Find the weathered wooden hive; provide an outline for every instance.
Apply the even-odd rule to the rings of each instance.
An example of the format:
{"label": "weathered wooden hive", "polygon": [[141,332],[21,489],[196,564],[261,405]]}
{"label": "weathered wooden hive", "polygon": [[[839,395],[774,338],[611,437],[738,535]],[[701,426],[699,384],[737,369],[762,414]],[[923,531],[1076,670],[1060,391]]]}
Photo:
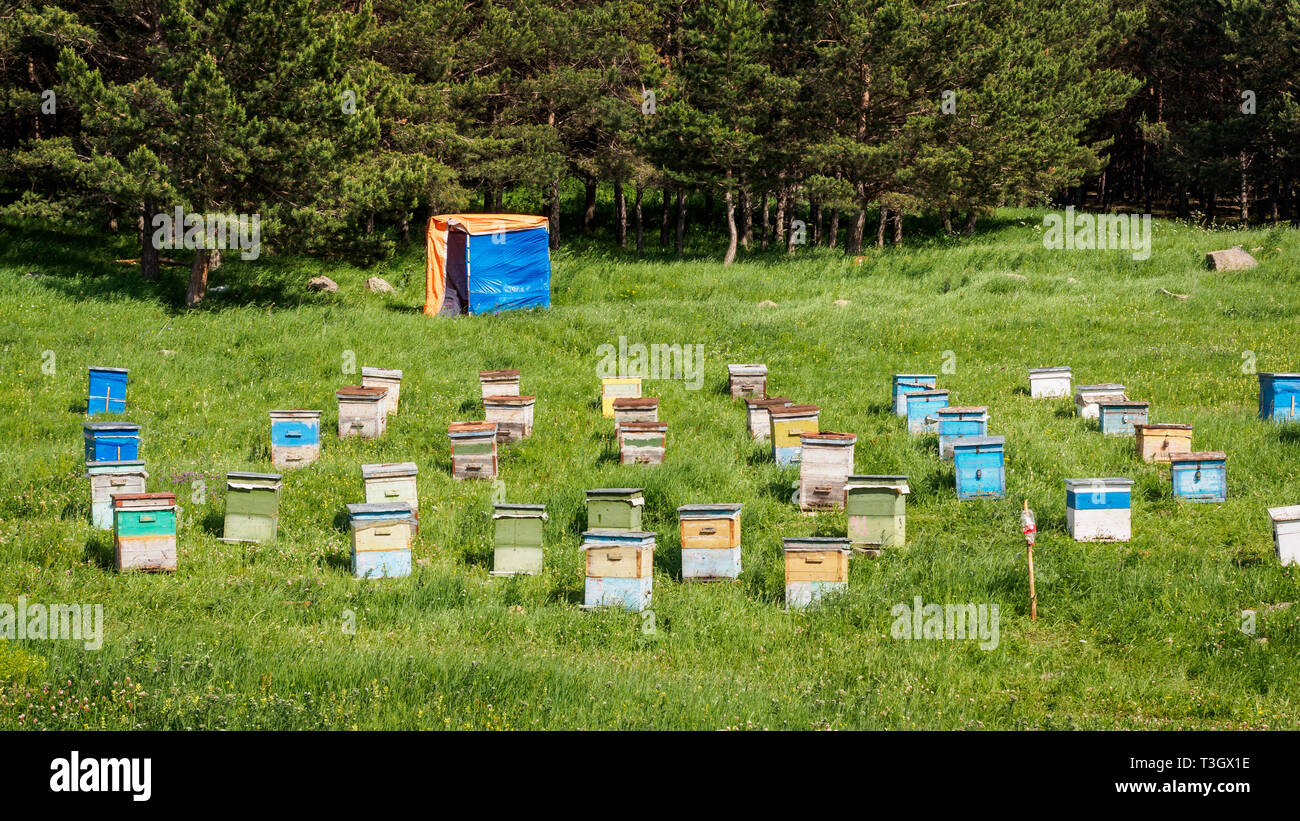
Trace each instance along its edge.
{"label": "weathered wooden hive", "polygon": [[365,502],[371,504],[403,502],[409,505],[418,522],[418,466],[413,462],[394,463],[362,464],[361,469]]}
{"label": "weathered wooden hive", "polygon": [[759,441],[769,439],[771,435],[771,419],[768,410],[772,407],[787,407],[792,404],[791,399],[784,397],[774,397],[776,398],[752,399],[746,399],[748,432],[752,440]]}
{"label": "weathered wooden hive", "polygon": [[952,454],[952,446],[954,442],[966,437],[988,435],[989,414],[987,406],[948,406],[935,409],[934,416],[937,420],[936,427],[939,437],[939,451],[941,458],[950,458]]}
{"label": "weathered wooden hive", "polygon": [[907,418],[908,432],[914,435],[938,432],[937,410],[949,405],[949,391],[945,389],[929,389],[906,394]]}
{"label": "weathered wooden hive", "polygon": [[844,507],[846,481],[853,472],[856,437],[855,433],[817,432],[800,434],[801,450],[799,488],[799,507],[806,512]]}
{"label": "weathered wooden hive", "polygon": [[138,494],[117,494],[113,495],[115,562],[117,570],[173,571],[177,569],[177,509],[175,493],[142,493]]}
{"label": "weathered wooden hive", "polygon": [[592,530],[624,530],[637,531],[641,530],[644,501],[642,488],[600,488],[586,490],[587,529]]}
{"label": "weathered wooden hive", "polygon": [[1074,398],[1077,414],[1084,419],[1098,419],[1100,400],[1117,401],[1127,401],[1128,397],[1123,385],[1114,383],[1081,385],[1076,388]]}
{"label": "weathered wooden hive", "polygon": [[764,398],[766,394],[766,386],[768,370],[766,364],[728,364],[728,370],[730,395],[734,398]]}
{"label": "weathered wooden hive", "polygon": [[1098,403],[1099,413],[1098,418],[1100,431],[1105,435],[1128,436],[1135,436],[1135,425],[1147,425],[1149,418],[1149,401],[1100,399]]}
{"label": "weathered wooden hive", "polygon": [[741,504],[695,504],[678,507],[682,554],[682,579],[687,580],[737,579],[741,571]]}
{"label": "weathered wooden hive", "polygon": [[1300,504],[1282,507],[1268,509],[1272,524],[1275,549],[1279,562],[1285,566],[1300,566]]}
{"label": "weathered wooden hive", "polygon": [[276,539],[278,527],[278,500],[282,477],[278,474],[268,474],[245,472],[229,472],[226,477],[226,489],[224,527],[222,540],[229,542],[270,542]]}
{"label": "weathered wooden hive", "polygon": [[848,477],[846,484],[847,533],[852,547],[877,556],[882,548],[904,546],[906,537],[906,497],[910,492],[908,477],[904,475],[854,475]]}
{"label": "weathered wooden hive", "polygon": [[805,433],[815,433],[819,431],[819,408],[814,405],[790,405],[786,406],[768,406],[770,421],[772,449],[775,462],[783,467],[796,464],[800,461],[801,447],[801,435]]}
{"label": "weathered wooden hive", "polygon": [[480,371],[479,375],[482,399],[486,399],[496,396],[520,395],[520,371],[516,369]]}
{"label": "weathered wooden hive", "polygon": [[616,429],[620,463],[627,465],[633,464],[658,465],[663,463],[665,457],[667,422],[626,422],[618,425]]}
{"label": "weathered wooden hive", "polygon": [[132,461],[138,459],[140,428],[138,424],[123,422],[85,422],[83,426],[83,433],[86,462],[101,461]]}
{"label": "weathered wooden hive", "polygon": [[397,369],[387,369],[368,367],[362,367],[362,387],[380,387],[388,389],[385,398],[385,411],[387,416],[397,415],[400,397],[400,390],[403,372]]}
{"label": "weathered wooden hive", "polygon": [[1046,398],[1071,397],[1072,373],[1070,367],[1029,368],[1030,393],[1032,398]]}
{"label": "weathered wooden hive", "polygon": [[1172,492],[1175,498],[1198,502],[1222,502],[1226,500],[1227,491],[1226,472],[1226,453],[1218,451],[1208,451],[1172,455],[1170,459]]}
{"label": "weathered wooden hive", "polygon": [[620,607],[635,611],[643,610],[650,605],[652,592],[655,533],[638,531],[597,529],[585,531],[581,547],[585,555],[585,576],[584,605],[589,608],[604,607]]}
{"label": "weathered wooden hive", "polygon": [[106,413],[123,413],[126,409],[126,393],[130,370],[122,368],[90,367],[88,373],[88,396],[87,413],[91,416]]}
{"label": "weathered wooden hive", "polygon": [[1001,436],[967,437],[954,443],[954,466],[956,490],[958,499],[965,500],[984,498],[1001,498],[1005,491],[1004,450],[1005,437]]}
{"label": "weathered wooden hive", "polygon": [[448,430],[452,457],[452,474],[454,479],[495,479],[498,469],[497,448],[497,426],[496,422],[463,421],[450,423]]}
{"label": "weathered wooden hive", "polygon": [[1186,424],[1152,423],[1148,424],[1133,424],[1137,454],[1146,462],[1168,462],[1172,455],[1191,452],[1193,426]]}
{"label": "weathered wooden hive", "polygon": [[382,387],[346,386],[336,391],[338,406],[338,437],[359,436],[365,438],[379,438],[385,433],[387,421],[386,406],[387,389]]}
{"label": "weathered wooden hive", "polygon": [[498,428],[497,437],[501,444],[514,444],[532,435],[536,397],[517,395],[499,395],[484,398],[483,403],[486,420],[497,423]]}
{"label": "weathered wooden hive", "polygon": [[382,503],[348,504],[347,508],[351,533],[351,554],[353,571],[356,578],[392,578],[409,576],[412,568],[411,541],[414,528],[414,516],[410,505],[404,502]]}
{"label": "weathered wooden hive", "polygon": [[277,467],[300,467],[316,461],[320,456],[320,419],[322,412],[317,410],[270,410],[272,464]]}
{"label": "weathered wooden hive", "polygon": [[114,529],[114,511],[112,499],[113,494],[139,495],[146,493],[146,481],[148,474],[145,469],[145,462],[141,460],[108,460],[86,462],[86,476],[90,480],[91,496],[91,522],[94,527],[106,530]]}
{"label": "weathered wooden hive", "polygon": [[934,389],[937,385],[937,375],[931,374],[893,374],[891,396],[895,414],[901,417],[907,417],[907,409],[906,396],[911,393]]}
{"label": "weathered wooden hive", "polygon": [[614,420],[616,426],[624,422],[654,422],[658,421],[659,398],[655,397],[620,397],[613,400]]}
{"label": "weathered wooden hive", "polygon": [[1259,415],[1262,420],[1283,421],[1291,421],[1300,420],[1300,373],[1268,373],[1258,373],[1259,387]]}
{"label": "weathered wooden hive", "polygon": [[787,609],[801,609],[816,604],[826,596],[846,590],[848,585],[849,559],[851,547],[848,538],[830,537],[783,538],[783,546],[785,565],[785,598]]}
{"label": "weathered wooden hive", "polygon": [[543,546],[544,523],[547,518],[545,505],[496,504],[493,509],[494,539],[494,558],[492,576],[528,575],[542,573],[544,561]]}
{"label": "weathered wooden hive", "polygon": [[601,379],[601,401],[602,415],[607,418],[614,418],[613,401],[619,398],[637,398],[641,396],[642,386],[641,377],[606,377]]}
{"label": "weathered wooden hive", "polygon": [[1131,537],[1131,500],[1132,480],[1118,477],[1065,479],[1067,522],[1067,530],[1076,541],[1129,541]]}

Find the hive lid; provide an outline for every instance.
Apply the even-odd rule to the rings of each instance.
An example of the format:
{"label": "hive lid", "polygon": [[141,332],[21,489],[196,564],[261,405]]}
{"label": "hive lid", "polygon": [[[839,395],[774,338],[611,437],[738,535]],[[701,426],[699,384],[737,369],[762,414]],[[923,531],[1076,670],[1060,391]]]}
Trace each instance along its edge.
{"label": "hive lid", "polygon": [[1042,376],[1059,375],[1063,374],[1067,375],[1071,374],[1071,367],[1048,367],[1046,368],[1030,368],[1028,371],[1031,376]]}
{"label": "hive lid", "polygon": [[587,489],[586,494],[587,500],[600,499],[615,499],[631,501],[635,505],[642,505],[644,501],[641,488],[600,488],[598,489]]}
{"label": "hive lid", "polygon": [[495,504],[492,518],[536,518],[547,519],[546,506],[541,504]]}
{"label": "hive lid", "polygon": [[129,373],[129,369],[125,368],[93,366],[90,366],[87,370],[94,372],[119,373]]}
{"label": "hive lid", "polygon": [[478,372],[480,381],[511,381],[519,379],[521,371],[517,369],[500,369],[496,370],[487,370]]}
{"label": "hive lid", "polygon": [[[1087,400],[1091,403],[1100,405],[1109,403],[1111,404],[1127,402],[1129,397],[1123,393],[1106,393],[1089,396]],[[1077,400],[1084,397],[1076,394]]]}
{"label": "hive lid", "polygon": [[909,373],[899,373],[892,376],[896,382],[907,379],[924,379],[937,380],[937,375],[933,374]]}
{"label": "hive lid", "polygon": [[490,433],[495,436],[497,429],[497,422],[475,421],[463,421],[461,422],[453,422],[449,425],[448,430],[449,435],[453,437],[462,436],[472,436]]}
{"label": "hive lid", "polygon": [[121,467],[144,467],[145,460],[94,460],[86,462],[85,465],[88,471],[94,469],[107,469]]}
{"label": "hive lid", "polygon": [[1079,385],[1076,388],[1076,393],[1093,392],[1121,392],[1125,389],[1124,385],[1116,383],[1099,383],[1101,384]]}
{"label": "hive lid", "polygon": [[83,423],[83,431],[88,432],[131,431],[137,431],[141,428],[139,424],[126,422],[116,422],[102,421],[100,422],[87,422]]}
{"label": "hive lid", "polygon": [[748,407],[753,409],[771,406],[788,406],[792,404],[792,400],[786,397],[774,397],[770,398],[748,398],[745,400]]}
{"label": "hive lid", "polygon": [[292,409],[290,410],[273,410],[268,412],[272,419],[281,418],[291,419],[292,418],[319,418],[323,412],[319,410]]}
{"label": "hive lid", "polygon": [[403,372],[399,369],[387,369],[363,366],[361,372],[363,377],[372,377],[402,380]]}
{"label": "hive lid", "polygon": [[1005,436],[1001,435],[994,436],[972,437],[958,437],[953,440],[953,448],[964,448],[994,445],[1004,445],[1005,440]]}
{"label": "hive lid", "polygon": [[791,405],[780,407],[774,406],[769,408],[769,412],[774,416],[800,416],[817,414],[819,410],[818,406],[814,405]]}
{"label": "hive lid", "polygon": [[721,515],[731,516],[740,513],[743,505],[739,503],[720,503],[718,504],[693,504],[680,506],[677,510],[680,518],[715,517]]}
{"label": "hive lid", "polygon": [[163,509],[175,507],[176,499],[175,493],[159,492],[139,494],[113,494],[111,498],[115,509]]}
{"label": "hive lid", "polygon": [[820,441],[828,444],[843,445],[854,444],[857,439],[857,435],[852,433],[841,433],[826,431],[820,432],[800,432],[799,437],[803,443]]}
{"label": "hive lid", "polygon": [[935,413],[940,415],[947,414],[988,413],[988,406],[947,406],[936,410]]}
{"label": "hive lid", "polygon": [[832,550],[838,550],[846,553],[850,551],[850,540],[845,537],[800,537],[796,538],[783,538],[783,548],[785,552],[806,552]]}
{"label": "hive lid", "polygon": [[1269,508],[1268,512],[1271,518],[1275,522],[1281,522],[1300,521],[1300,504],[1273,508]]}
{"label": "hive lid", "polygon": [[1221,451],[1208,451],[1206,452],[1197,452],[1177,454],[1171,454],[1169,458],[1171,462],[1189,462],[1212,461],[1226,461],[1226,453]]}
{"label": "hive lid", "polygon": [[381,503],[355,503],[346,505],[350,517],[360,516],[365,517],[389,515],[401,517],[410,517],[413,512],[411,505],[406,502],[385,502]]}
{"label": "hive lid", "polygon": [[509,406],[518,405],[531,405],[536,403],[536,396],[530,395],[495,395],[497,396],[484,397],[482,400],[485,406],[492,405],[505,405]]}
{"label": "hive lid", "polygon": [[749,364],[728,364],[728,373],[733,376],[751,376],[766,375],[768,372],[767,365],[758,363],[753,363]]}
{"label": "hive lid", "polygon": [[1181,430],[1185,430],[1189,431],[1193,430],[1193,426],[1189,424],[1161,423],[1149,423],[1145,424],[1133,424],[1134,430],[1145,431],[1156,429]]}
{"label": "hive lid", "polygon": [[336,391],[336,397],[341,398],[356,399],[364,401],[375,401],[384,398],[388,390],[386,387],[373,386],[346,386]]}
{"label": "hive lid", "polygon": [[618,424],[617,428],[623,431],[646,432],[666,432],[667,426],[667,422],[655,421],[625,421]]}
{"label": "hive lid", "polygon": [[282,474],[270,474],[250,472],[228,472],[226,475],[227,480],[241,481],[258,481],[279,482],[282,478]]}
{"label": "hive lid", "polygon": [[627,377],[613,376],[611,377],[601,377],[602,386],[606,385],[641,384],[642,377]]}
{"label": "hive lid", "polygon": [[845,490],[854,489],[887,488],[899,490],[902,494],[909,494],[908,475],[874,475],[852,474],[847,477]]}
{"label": "hive lid", "polygon": [[617,410],[620,409],[632,409],[657,407],[659,403],[658,397],[619,397],[612,400],[612,407]]}
{"label": "hive lid", "polygon": [[925,399],[934,397],[936,398],[941,396],[946,397],[951,392],[947,389],[928,389],[922,391],[910,393],[906,395],[909,402],[915,399]]}
{"label": "hive lid", "polygon": [[411,476],[418,474],[418,466],[413,462],[396,463],[362,464],[361,469],[363,479]]}
{"label": "hive lid", "polygon": [[1300,379],[1300,373],[1286,372],[1261,372],[1257,375],[1261,378],[1280,379]]}
{"label": "hive lid", "polygon": [[1132,400],[1125,396],[1121,399],[1113,399],[1109,397],[1098,397],[1096,403],[1101,407],[1149,407],[1150,402],[1141,400]]}
{"label": "hive lid", "polygon": [[614,546],[631,546],[639,549],[655,547],[656,534],[652,532],[605,529],[595,529],[582,532],[583,540],[580,549],[584,550]]}
{"label": "hive lid", "polygon": [[1066,489],[1075,491],[1084,490],[1094,491],[1123,490],[1130,490],[1133,484],[1133,480],[1122,477],[1106,477],[1102,478],[1068,478],[1064,480]]}

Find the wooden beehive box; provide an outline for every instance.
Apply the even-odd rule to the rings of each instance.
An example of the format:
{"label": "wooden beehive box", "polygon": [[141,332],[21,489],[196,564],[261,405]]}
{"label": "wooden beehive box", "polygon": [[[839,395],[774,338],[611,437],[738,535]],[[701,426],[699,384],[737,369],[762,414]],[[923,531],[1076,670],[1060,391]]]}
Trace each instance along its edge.
{"label": "wooden beehive box", "polygon": [[281,485],[281,475],[243,472],[229,472],[226,478],[226,491],[223,542],[271,542],[275,540],[278,528],[278,498]]}
{"label": "wooden beehive box", "polygon": [[708,580],[737,579],[741,571],[741,504],[695,504],[678,507],[682,554],[682,579],[687,580]]}
{"label": "wooden beehive box", "polygon": [[140,428],[138,424],[123,422],[85,422],[83,426],[83,433],[86,462],[103,461],[132,461],[138,459]]}
{"label": "wooden beehive box", "polygon": [[1149,417],[1149,403],[1144,401],[1103,399],[1098,401],[1099,412],[1098,417],[1100,431],[1105,435],[1135,436],[1135,425],[1147,424]]}
{"label": "wooden beehive box", "polygon": [[1268,509],[1272,524],[1275,549],[1279,562],[1285,566],[1300,566],[1300,504]]}
{"label": "wooden beehive box", "polygon": [[1131,537],[1131,500],[1132,480],[1119,477],[1097,478],[1065,479],[1067,520],[1067,528],[1072,538],[1078,541],[1129,541]]}
{"label": "wooden beehive box", "polygon": [[323,412],[316,410],[279,410],[269,412],[271,423],[271,449],[273,466],[285,468],[305,466],[320,458],[320,418]]}
{"label": "wooden beehive box", "polygon": [[1227,489],[1226,474],[1226,453],[1217,451],[1176,454],[1170,458],[1172,491],[1175,498],[1197,502],[1222,502],[1226,500]]}
{"label": "wooden beehive box", "polygon": [[655,397],[621,397],[613,399],[614,421],[616,426],[626,422],[658,422],[658,415],[659,399]]}
{"label": "wooden beehive box", "polygon": [[617,425],[616,434],[621,464],[659,465],[663,463],[665,457],[667,424],[662,422],[628,422]]}
{"label": "wooden beehive box", "polygon": [[370,504],[391,503],[405,503],[409,505],[418,523],[418,466],[413,462],[393,463],[365,464],[361,466],[365,502]]}
{"label": "wooden beehive box", "polygon": [[637,531],[641,530],[644,501],[642,488],[601,488],[586,490],[587,529],[592,530],[626,530]]}
{"label": "wooden beehive box", "polygon": [[848,585],[850,543],[847,538],[830,537],[783,538],[783,546],[785,566],[785,597],[787,609],[801,609],[816,604],[826,596],[846,590]]}
{"label": "wooden beehive box", "polygon": [[607,418],[614,418],[613,401],[618,398],[636,398],[641,396],[641,377],[606,377],[601,379],[601,401],[602,415]]}
{"label": "wooden beehive box", "polygon": [[87,413],[91,416],[106,413],[123,413],[126,409],[126,393],[130,370],[122,368],[90,367],[88,373],[88,396]]}
{"label": "wooden beehive box", "polygon": [[779,465],[787,466],[799,463],[801,451],[801,435],[805,433],[816,433],[819,429],[819,408],[814,405],[788,405],[767,407],[770,419],[771,437],[774,461]]}
{"label": "wooden beehive box", "polygon": [[177,569],[177,509],[175,493],[142,493],[138,494],[117,494],[113,496],[115,563],[117,570],[173,571]]}
{"label": "wooden beehive box", "polygon": [[1115,401],[1127,401],[1127,396],[1123,385],[1112,383],[1105,384],[1083,385],[1078,386],[1073,397],[1077,414],[1084,419],[1098,419],[1100,400]]}
{"label": "wooden beehive box", "polygon": [[113,494],[139,495],[146,493],[146,481],[148,474],[145,469],[145,462],[141,460],[117,460],[112,461],[94,461],[86,463],[86,476],[90,480],[91,496],[91,522],[94,527],[106,530],[113,530],[114,522]]}
{"label": "wooden beehive box", "polygon": [[844,506],[845,485],[849,475],[853,473],[856,434],[828,432],[800,434],[801,452],[798,498],[801,510],[810,511],[840,508]]}
{"label": "wooden beehive box", "polygon": [[387,420],[386,407],[387,389],[382,387],[347,386],[336,391],[338,406],[338,434],[340,438],[348,436],[359,436],[365,438],[379,438],[385,433]]}
{"label": "wooden beehive box", "polygon": [[777,397],[761,399],[746,399],[748,431],[751,439],[757,441],[769,439],[771,434],[771,421],[768,409],[772,407],[787,407],[792,404],[791,400],[785,397]]}
{"label": "wooden beehive box", "polygon": [[605,607],[620,607],[635,611],[643,610],[650,605],[652,591],[655,533],[639,531],[597,529],[585,531],[581,547],[585,555],[585,573],[584,606],[588,608]]}
{"label": "wooden beehive box", "polygon": [[954,466],[956,490],[958,499],[965,500],[984,498],[1001,498],[1005,491],[1004,448],[1005,440],[1003,436],[968,437],[954,443]]}
{"label": "wooden beehive box", "polygon": [[766,394],[766,383],[768,370],[766,364],[728,364],[728,370],[730,395],[734,398],[764,398]]}
{"label": "wooden beehive box", "polygon": [[452,458],[452,474],[454,479],[495,479],[498,469],[497,450],[497,424],[493,422],[464,421],[451,423],[448,429]]}
{"label": "wooden beehive box", "polygon": [[877,556],[881,548],[904,546],[906,538],[906,497],[910,492],[908,477],[904,475],[855,475],[847,477],[845,492],[846,496],[847,532],[852,547]]}
{"label": "wooden beehive box", "polygon": [[1072,373],[1070,367],[1029,368],[1030,393],[1032,398],[1046,398],[1071,397]]}
{"label": "wooden beehive box", "polygon": [[939,451],[941,458],[951,458],[953,442],[965,437],[976,436],[987,436],[989,416],[987,406],[949,406],[936,409],[934,413],[936,420],[936,429],[939,436]]}
{"label": "wooden beehive box", "polygon": [[479,375],[482,399],[498,396],[515,396],[520,395],[520,371],[516,369],[480,371]]}
{"label": "wooden beehive box", "polygon": [[547,518],[545,505],[496,504],[492,515],[494,527],[494,559],[492,576],[528,575],[541,573],[543,568],[543,547],[544,523]]}
{"label": "wooden beehive box", "polygon": [[400,397],[400,390],[403,372],[397,369],[388,369],[368,367],[362,367],[362,386],[367,387],[380,387],[388,389],[385,398],[385,411],[387,416],[397,415]]}
{"label": "wooden beehive box", "polygon": [[937,375],[929,374],[893,374],[891,396],[895,414],[901,417],[907,417],[906,395],[921,391],[934,389],[937,385]]}
{"label": "wooden beehive box", "polygon": [[498,395],[491,397],[484,397],[483,402],[486,420],[498,424],[497,440],[503,444],[514,444],[532,435],[536,396]]}
{"label": "wooden beehive box", "polygon": [[949,406],[949,391],[945,389],[929,389],[906,394],[907,416],[907,425],[909,433],[916,435],[937,432],[938,419],[937,414],[938,409]]}
{"label": "wooden beehive box", "polygon": [[409,504],[403,502],[385,503],[347,504],[351,535],[351,554],[353,571],[356,578],[391,578],[409,576],[412,568],[411,542],[414,525],[413,512]]}
{"label": "wooden beehive box", "polygon": [[1259,387],[1259,415],[1262,420],[1283,421],[1300,421],[1300,373],[1258,373]]}
{"label": "wooden beehive box", "polygon": [[1168,462],[1171,455],[1191,452],[1193,426],[1185,424],[1151,423],[1153,424],[1133,424],[1137,454],[1146,462]]}

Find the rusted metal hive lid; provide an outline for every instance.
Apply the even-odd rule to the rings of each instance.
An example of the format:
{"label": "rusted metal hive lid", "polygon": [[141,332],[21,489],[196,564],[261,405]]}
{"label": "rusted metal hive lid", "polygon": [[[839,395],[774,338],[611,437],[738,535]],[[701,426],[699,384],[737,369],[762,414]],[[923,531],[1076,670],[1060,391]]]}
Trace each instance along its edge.
{"label": "rusted metal hive lid", "polygon": [[910,373],[894,373],[894,379],[899,381],[907,379],[937,379],[937,374]]}
{"label": "rusted metal hive lid", "polygon": [[801,416],[817,414],[819,411],[819,407],[815,405],[790,405],[782,407],[770,407],[769,412],[774,416]]}
{"label": "rusted metal hive lid", "polygon": [[518,379],[521,373],[520,369],[500,369],[496,370],[488,370],[479,372],[480,381],[512,381]]}
{"label": "rusted metal hive lid", "polygon": [[654,547],[656,536],[655,532],[618,530],[610,529],[595,529],[582,532],[583,540],[581,546],[583,550],[621,546],[629,546],[641,549]]}
{"label": "rusted metal hive lid", "polygon": [[363,377],[372,377],[392,379],[401,379],[403,375],[402,369],[387,369],[371,367],[362,367],[361,370]]}
{"label": "rusted metal hive lid", "polygon": [[924,398],[944,396],[948,396],[951,392],[947,389],[932,388],[925,390],[911,393],[906,395],[909,401],[914,398]]}
{"label": "rusted metal hive lid", "polygon": [[357,399],[365,401],[373,401],[381,399],[387,394],[388,388],[377,386],[346,386],[336,391],[336,396],[340,398]]}
{"label": "rusted metal hive lid", "polygon": [[362,464],[361,469],[363,479],[401,477],[418,475],[418,466],[413,462],[396,463]]}
{"label": "rusted metal hive lid", "polygon": [[756,408],[772,406],[792,405],[792,400],[786,397],[773,397],[771,398],[746,398],[746,404],[751,408]]}
{"label": "rusted metal hive lid", "polygon": [[1171,462],[1191,462],[1214,461],[1226,461],[1226,453],[1221,451],[1207,451],[1205,452],[1195,452],[1179,454],[1171,454],[1169,458]]}
{"label": "rusted metal hive lid", "polygon": [[1149,423],[1145,424],[1133,424],[1134,430],[1149,431],[1158,429],[1173,430],[1185,430],[1189,431],[1193,430],[1193,425],[1189,424],[1161,423]]}
{"label": "rusted metal hive lid", "polygon": [[612,407],[617,410],[624,409],[635,409],[657,407],[660,400],[656,397],[621,397],[613,399],[612,403]]}
{"label": "rusted metal hive lid", "polygon": [[694,504],[679,506],[678,511],[680,518],[714,518],[720,516],[733,516],[740,513],[743,505],[739,503],[720,503],[718,504]]}
{"label": "rusted metal hive lid", "polygon": [[133,494],[116,494],[112,496],[113,505],[117,509],[165,509],[176,505],[176,497],[174,493],[160,492]]}
{"label": "rusted metal hive lid", "polygon": [[290,418],[319,418],[323,412],[319,410],[293,409],[287,410],[274,410],[268,412],[273,419],[278,418],[292,419]]}
{"label": "rusted metal hive lid", "polygon": [[814,442],[838,445],[843,445],[854,444],[857,439],[857,434],[851,433],[842,433],[827,431],[820,432],[801,432],[799,436],[802,442],[806,443],[810,442]]}
{"label": "rusted metal hive lid", "polygon": [[449,423],[448,431],[449,435],[454,437],[461,436],[465,437],[482,435],[488,433],[495,435],[497,428],[497,422],[475,421],[463,421]]}
{"label": "rusted metal hive lid", "polygon": [[666,432],[668,426],[666,422],[646,421],[630,421],[619,423],[619,428],[624,431],[647,432]]}
{"label": "rusted metal hive lid", "polygon": [[766,364],[756,363],[750,363],[748,364],[728,364],[728,373],[733,376],[754,376],[765,375],[769,372]]}
{"label": "rusted metal hive lid", "polygon": [[783,551],[788,552],[806,552],[836,550],[847,553],[851,550],[849,538],[845,537],[797,537],[793,538],[783,538]]}

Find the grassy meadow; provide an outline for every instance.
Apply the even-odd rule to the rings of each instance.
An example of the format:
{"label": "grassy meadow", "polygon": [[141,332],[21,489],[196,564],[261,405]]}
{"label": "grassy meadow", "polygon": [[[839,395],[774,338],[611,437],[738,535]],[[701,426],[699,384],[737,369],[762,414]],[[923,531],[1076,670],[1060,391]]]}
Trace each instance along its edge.
{"label": "grassy meadow", "polygon": [[[575,241],[553,255],[552,309],[440,320],[423,317],[423,248],[368,268],[302,259],[227,260],[210,284],[229,286],[192,311],[180,310],[188,268],[166,267],[160,284],[139,281],[130,237],[55,232],[35,225],[0,225],[0,603],[103,603],[104,647],[92,653],[75,641],[0,641],[0,729],[1168,729],[1297,728],[1300,724],[1300,606],[1265,609],[1300,599],[1300,573],[1275,561],[1266,507],[1300,503],[1300,431],[1257,420],[1257,370],[1300,370],[1299,234],[1285,229],[1215,232],[1159,220],[1149,261],[1118,251],[1049,251],[1041,246],[1041,211],[1003,211],[974,237],[920,239],[853,258],[823,249],[748,254],[724,269],[715,240],[673,260],[649,236],[643,259],[601,240]],[[857,433],[856,471],[909,474],[908,545],[877,559],[853,558],[849,593],[807,613],[783,611],[782,536],[843,534],[843,512],[804,516],[790,501],[796,469],[780,470],[746,432],[744,404],[725,395],[727,363],[767,362],[770,393],[821,406],[821,429]],[[88,365],[131,368],[127,420],[140,423],[150,491],[176,491],[182,510],[176,574],[115,574],[110,533],[91,528],[82,441]],[[520,367],[523,393],[538,395],[534,436],[501,454],[505,501],[547,505],[546,571],[536,578],[491,578],[491,485],[451,480],[447,422],[481,418],[478,370]],[[1132,397],[1151,401],[1152,421],[1194,424],[1193,449],[1227,451],[1229,498],[1223,505],[1175,502],[1167,467],[1141,463],[1130,439],[1105,437],[1075,416],[1069,400],[1030,400],[1027,368],[1071,365],[1076,383],[1122,382]],[[934,437],[911,437],[888,406],[891,373],[938,372],[954,403],[990,405],[990,432],[1007,436],[1008,494],[1000,501],[958,502]],[[580,611],[585,488],[644,487],[646,529],[658,532],[652,630],[642,614]],[[599,415],[598,346],[628,342],[703,346],[704,385],[646,380],[669,427],[666,465],[619,466],[609,421]],[[362,582],[350,577],[345,503],[361,501],[360,463],[416,461],[422,509],[413,576]],[[268,410],[321,408],[323,459],[284,476],[278,542],[252,546],[221,543],[225,471],[270,469]],[[676,507],[701,502],[743,502],[743,575],[737,583],[681,583]],[[1127,544],[1075,543],[1065,531],[1064,477],[1132,477],[1134,538]],[[998,603],[1001,643],[985,652],[972,641],[894,641],[889,608],[919,596],[927,603]],[[401,408],[382,440],[336,439],[334,389],[359,382],[361,365],[403,369]],[[1031,623],[1019,511],[1025,498],[1038,514],[1038,621]],[[1261,261],[1249,272],[1207,272],[1202,254],[1239,243]],[[338,294],[309,292],[306,280],[323,273],[340,283]],[[362,289],[367,276],[384,276],[397,290],[384,296]],[[1254,636],[1239,630],[1245,608],[1259,609]]]}

